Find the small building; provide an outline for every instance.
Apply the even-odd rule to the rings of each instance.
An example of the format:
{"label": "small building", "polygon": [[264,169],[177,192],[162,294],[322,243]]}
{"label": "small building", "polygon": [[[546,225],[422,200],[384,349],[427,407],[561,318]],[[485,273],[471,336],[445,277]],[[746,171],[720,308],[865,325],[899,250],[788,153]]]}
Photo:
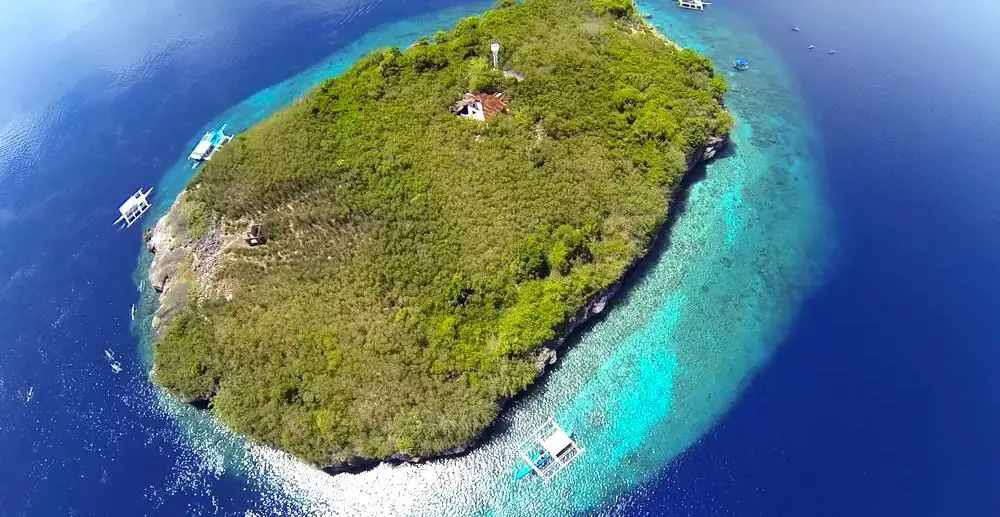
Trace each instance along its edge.
{"label": "small building", "polygon": [[251,246],[255,246],[264,244],[267,241],[262,228],[260,224],[250,224],[245,235],[245,242]]}
{"label": "small building", "polygon": [[[519,452],[521,457],[527,464],[528,470],[522,470],[525,474],[533,472],[543,479],[546,483],[577,459],[584,451],[554,419],[550,418],[525,441],[521,444]],[[523,477],[523,474],[519,473],[519,477]]]}
{"label": "small building", "polygon": [[501,112],[506,111],[508,102],[502,93],[488,94],[490,93],[466,93],[463,98],[452,106],[452,110],[456,115],[467,118],[483,121]]}
{"label": "small building", "polygon": [[233,139],[233,135],[228,135],[224,133],[226,126],[224,124],[221,128],[206,132],[189,156],[189,158],[197,163],[204,161],[210,160],[216,151]]}
{"label": "small building", "polygon": [[676,0],[676,4],[680,7],[687,9],[698,10],[704,10],[705,5],[710,5],[710,2],[706,2],[702,0]]}
{"label": "small building", "polygon": [[123,203],[119,206],[120,217],[115,221],[114,225],[122,224],[125,228],[129,227],[141,217],[150,207],[147,197],[151,194],[152,188],[145,191],[145,193],[141,188]]}

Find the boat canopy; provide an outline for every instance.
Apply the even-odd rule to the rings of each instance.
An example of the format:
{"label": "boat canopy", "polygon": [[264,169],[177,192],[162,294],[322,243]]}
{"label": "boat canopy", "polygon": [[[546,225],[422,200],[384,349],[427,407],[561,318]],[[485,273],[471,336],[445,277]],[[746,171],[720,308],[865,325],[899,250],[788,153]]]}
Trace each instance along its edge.
{"label": "boat canopy", "polygon": [[197,145],[190,155],[195,156],[202,156],[208,153],[210,149],[214,146],[212,138],[203,138]]}
{"label": "boat canopy", "polygon": [[224,131],[228,125],[224,125],[217,129],[206,132],[196,146],[188,158],[196,161],[209,160],[217,149],[231,140],[232,136],[224,134]]}
{"label": "boat canopy", "polygon": [[558,455],[572,444],[573,442],[566,432],[560,428],[556,428],[551,435],[541,441],[542,447],[550,454],[554,456]]}
{"label": "boat canopy", "polygon": [[553,477],[576,460],[584,451],[573,439],[554,419],[550,418],[519,446],[519,454],[526,464],[527,470],[523,468],[519,470],[515,477],[520,479],[532,471],[538,475],[546,482],[550,481]]}
{"label": "boat canopy", "polygon": [[122,216],[142,207],[141,198],[135,197],[131,197],[119,206],[119,211]]}

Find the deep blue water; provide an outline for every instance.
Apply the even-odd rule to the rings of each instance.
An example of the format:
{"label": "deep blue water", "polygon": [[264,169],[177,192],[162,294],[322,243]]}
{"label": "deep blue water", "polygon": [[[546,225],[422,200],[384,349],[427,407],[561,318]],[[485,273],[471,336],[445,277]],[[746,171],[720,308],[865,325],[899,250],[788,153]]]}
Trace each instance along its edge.
{"label": "deep blue water", "polygon": [[[626,513],[721,515],[999,515],[1000,511],[1000,392],[997,306],[1000,299],[998,204],[1000,185],[994,150],[1000,141],[1000,56],[985,50],[995,46],[1000,4],[984,1],[971,2],[958,11],[933,2],[819,3],[780,0],[726,4],[756,26],[793,67],[817,124],[825,159],[825,195],[834,212],[837,251],[824,288],[806,303],[791,335],[723,421],[657,479],[613,508]],[[838,51],[831,59],[803,50],[810,44]]]}
{"label": "deep blue water", "polygon": [[[1000,7],[985,0],[968,1],[959,12],[931,2],[884,1],[876,5],[762,1],[716,2],[711,9],[739,17],[781,56],[802,94],[819,143],[822,191],[832,214],[831,239],[836,245],[821,288],[806,301],[786,338],[725,417],[658,477],[601,506],[607,513],[698,515],[1000,515],[1000,444],[1000,381],[993,373],[1000,364],[1000,321],[990,315],[1000,303],[997,264],[1000,179],[991,152],[1000,142],[1000,54],[992,52]],[[377,26],[461,4],[425,1],[206,3],[175,1],[140,7],[120,1],[49,0],[29,6],[0,4],[0,230],[0,473],[0,515],[114,515],[243,514],[247,508],[276,510],[297,496],[267,490],[241,476],[189,468],[200,460],[169,415],[156,411],[127,311],[138,296],[133,275],[141,239],[139,231],[119,232],[110,226],[119,199],[140,185],[157,185],[204,125],[234,104],[343,48]],[[114,349],[127,369],[116,377],[107,367],[102,349]]]}

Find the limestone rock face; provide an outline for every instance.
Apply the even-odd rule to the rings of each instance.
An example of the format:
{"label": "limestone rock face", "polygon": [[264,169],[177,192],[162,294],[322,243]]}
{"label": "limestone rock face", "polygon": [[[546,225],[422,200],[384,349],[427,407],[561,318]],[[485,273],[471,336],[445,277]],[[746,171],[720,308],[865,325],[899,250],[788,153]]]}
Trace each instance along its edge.
{"label": "limestone rock face", "polygon": [[154,330],[158,336],[169,318],[183,310],[190,289],[185,282],[175,282],[180,276],[182,265],[185,261],[187,254],[181,245],[178,229],[173,209],[157,222],[147,241],[147,249],[154,255],[149,270],[148,277],[150,284],[160,295],[160,303],[152,322]]}
{"label": "limestone rock face", "polygon": [[554,349],[546,347],[542,347],[538,353],[538,357],[539,369],[543,369],[550,365],[553,365],[556,361],[558,357],[557,353]]}
{"label": "limestone rock face", "polygon": [[[193,238],[187,234],[187,225],[179,205],[185,201],[183,192],[168,212],[158,222],[146,237],[146,247],[153,255],[148,275],[150,284],[160,295],[160,305],[153,319],[152,325],[157,337],[172,317],[180,313],[194,295],[212,296],[220,294],[215,283],[215,273],[221,262],[224,240],[220,222],[215,220],[203,234]],[[238,242],[237,238],[228,238],[233,242]]]}
{"label": "limestone rock face", "polygon": [[716,156],[726,148],[729,142],[729,134],[719,136],[711,136],[705,149],[702,155],[701,161],[706,162],[713,160]]}
{"label": "limestone rock face", "polygon": [[700,150],[696,150],[691,156],[687,165],[689,172],[700,164],[709,162],[718,156],[729,144],[729,134],[715,135],[710,136],[706,144]]}

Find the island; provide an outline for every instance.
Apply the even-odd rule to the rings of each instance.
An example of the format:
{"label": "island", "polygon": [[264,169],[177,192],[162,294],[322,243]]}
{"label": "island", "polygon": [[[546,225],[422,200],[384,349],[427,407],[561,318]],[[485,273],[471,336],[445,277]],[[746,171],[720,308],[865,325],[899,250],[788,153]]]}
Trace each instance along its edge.
{"label": "island", "polygon": [[414,461],[462,453],[479,440],[510,400],[538,380],[572,331],[602,309],[663,228],[686,173],[724,147],[734,120],[722,104],[727,85],[705,57],[674,45],[647,26],[630,0],[502,0],[492,9],[402,50],[392,48],[369,53],[341,76],[325,82],[297,102],[236,137],[206,163],[147,238],[154,257],[148,276],[162,299],[156,315],[153,381],[188,403],[211,410],[224,424],[254,441],[276,447],[332,473],[382,461]]}

